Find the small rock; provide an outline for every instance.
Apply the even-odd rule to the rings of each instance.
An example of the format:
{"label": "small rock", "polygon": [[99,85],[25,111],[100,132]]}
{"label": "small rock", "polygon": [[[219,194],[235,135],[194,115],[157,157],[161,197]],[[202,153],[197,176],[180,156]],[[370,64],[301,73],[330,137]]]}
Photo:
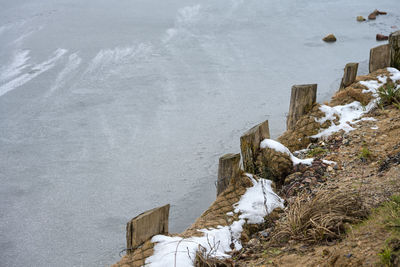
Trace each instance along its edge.
{"label": "small rock", "polygon": [[371,20],[375,20],[376,19],[376,15],[373,11],[373,13],[369,14],[368,19]]}
{"label": "small rock", "polygon": [[270,234],[270,232],[268,230],[264,230],[259,233],[264,237],[268,237]]}
{"label": "small rock", "polygon": [[252,247],[259,245],[260,243],[260,242],[257,238],[253,238],[246,244],[249,246],[254,246]]}
{"label": "small rock", "polygon": [[357,21],[362,22],[366,20],[363,16],[357,16],[356,20],[357,18]]}
{"label": "small rock", "polygon": [[346,258],[351,258],[352,256],[352,254],[350,253],[344,256],[348,257]]}
{"label": "small rock", "polygon": [[322,40],[326,42],[335,42],[337,40],[335,36],[333,34],[329,34],[322,39]]}
{"label": "small rock", "polygon": [[334,169],[333,170],[332,166],[328,166],[327,169],[328,172],[332,172]]}
{"label": "small rock", "polygon": [[339,170],[339,168],[338,164],[335,164],[333,168],[335,170]]}
{"label": "small rock", "polygon": [[380,11],[376,9],[374,12],[376,15],[386,15],[387,13],[388,12]]}
{"label": "small rock", "polygon": [[389,37],[381,34],[377,34],[376,36],[376,40],[379,41],[388,40]]}

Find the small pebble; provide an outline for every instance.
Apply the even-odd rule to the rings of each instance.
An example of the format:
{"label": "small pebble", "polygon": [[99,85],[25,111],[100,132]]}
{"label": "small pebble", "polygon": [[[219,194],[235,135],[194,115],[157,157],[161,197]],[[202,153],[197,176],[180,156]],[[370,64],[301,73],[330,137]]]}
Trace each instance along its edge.
{"label": "small pebble", "polygon": [[363,16],[357,16],[357,21],[362,22],[366,20]]}

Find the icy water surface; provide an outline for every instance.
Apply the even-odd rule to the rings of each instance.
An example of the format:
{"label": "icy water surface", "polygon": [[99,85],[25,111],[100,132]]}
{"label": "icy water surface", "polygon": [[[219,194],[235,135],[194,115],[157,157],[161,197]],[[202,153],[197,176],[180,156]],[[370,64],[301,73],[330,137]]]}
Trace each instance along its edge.
{"label": "icy water surface", "polygon": [[[398,0],[363,1],[335,0],[165,0],[161,1],[149,0],[58,0],[0,0],[0,266],[105,266],[119,260],[118,254],[125,246],[125,223],[139,212],[171,202],[170,231],[183,231],[214,199],[218,157],[225,153],[239,152],[239,136],[255,124],[269,118],[272,136],[278,136],[284,129],[291,85],[302,83],[319,83],[319,100],[326,100],[338,87],[344,65],[350,61],[361,62],[361,72],[365,72],[370,48],[377,45],[375,34],[393,32],[392,26],[400,26],[400,8]],[[366,16],[376,8],[389,12],[388,16],[379,16],[376,21],[361,23],[354,21],[357,14]],[[332,44],[322,43],[321,38],[332,31],[339,41]]]}

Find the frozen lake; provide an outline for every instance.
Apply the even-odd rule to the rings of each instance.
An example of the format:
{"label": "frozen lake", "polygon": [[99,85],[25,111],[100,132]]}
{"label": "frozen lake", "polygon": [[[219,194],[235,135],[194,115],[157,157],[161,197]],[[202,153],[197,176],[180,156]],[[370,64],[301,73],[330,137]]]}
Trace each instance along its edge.
{"label": "frozen lake", "polygon": [[[125,223],[144,210],[171,203],[170,232],[178,232],[190,225],[215,198],[215,186],[218,158],[225,153],[239,152],[239,138],[242,133],[259,122],[268,119],[273,138],[283,132],[292,84],[317,83],[319,101],[327,100],[338,88],[344,65],[349,62],[361,62],[360,71],[366,73],[369,49],[379,44],[374,40],[377,33],[387,34],[400,28],[400,6],[397,0],[217,0],[117,0],[0,0],[0,266],[107,266],[120,259],[118,254],[125,246]],[[379,16],[376,21],[356,23],[356,15],[366,16],[376,8],[389,12],[387,16]],[[321,38],[332,31],[339,40],[333,44],[322,43]]]}

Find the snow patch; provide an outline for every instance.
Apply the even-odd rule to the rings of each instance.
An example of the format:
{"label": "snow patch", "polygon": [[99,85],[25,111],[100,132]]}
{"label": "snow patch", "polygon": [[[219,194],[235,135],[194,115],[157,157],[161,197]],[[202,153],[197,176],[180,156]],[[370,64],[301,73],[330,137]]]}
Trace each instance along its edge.
{"label": "snow patch", "polygon": [[[361,121],[374,121],[374,118],[359,118],[370,111],[375,108],[379,100],[380,100],[377,92],[379,87],[387,82],[387,77],[381,75],[377,77],[378,81],[374,80],[362,81],[360,83],[368,88],[361,91],[364,93],[372,93],[374,99],[370,101],[367,106],[363,106],[360,102],[356,101],[346,105],[340,105],[332,107],[323,104],[320,108],[321,111],[325,113],[325,116],[319,119],[315,120],[321,124],[322,124],[328,120],[331,120],[331,126],[323,130],[317,134],[310,137],[318,138],[330,136],[332,134],[341,130],[342,130],[346,133],[355,129],[351,125],[357,123]],[[387,68],[390,74],[390,78],[393,82],[400,80],[400,71],[394,68]],[[335,117],[339,117],[339,122],[337,126],[332,122],[337,118]]]}
{"label": "snow patch", "polygon": [[262,149],[269,148],[281,153],[283,153],[289,155],[294,165],[303,164],[307,165],[311,165],[314,159],[312,158],[304,159],[300,159],[296,157],[291,153],[289,149],[282,144],[274,140],[270,139],[265,139],[261,142],[260,146]]}
{"label": "snow patch", "polygon": [[[323,104],[320,108],[321,111],[325,113],[325,117],[315,120],[321,124],[328,120],[331,120],[331,126],[323,130],[317,134],[310,137],[317,138],[326,137],[332,134],[341,130],[342,130],[346,133],[355,129],[350,125],[360,122],[355,120],[360,118],[363,115],[367,113],[374,107],[376,103],[372,101],[366,106],[362,106],[360,102],[356,101],[345,105],[340,105],[332,107]],[[338,125],[337,125],[332,121],[336,119],[336,115],[339,118]],[[360,120],[369,120],[371,119],[364,118]]]}
{"label": "snow patch", "polygon": [[273,192],[271,185],[271,181],[265,179],[255,180],[252,175],[247,174],[254,184],[248,189],[238,202],[234,206],[234,213],[240,213],[239,220],[234,222],[228,226],[219,226],[213,229],[205,229],[197,230],[204,234],[199,237],[194,237],[186,238],[161,235],[154,236],[151,241],[155,243],[153,255],[146,259],[146,266],[156,267],[173,266],[181,267],[194,266],[193,263],[197,249],[201,246],[214,257],[221,258],[226,258],[231,257],[226,253],[232,251],[230,244],[234,243],[234,248],[238,250],[242,248],[240,241],[241,232],[243,231],[243,226],[247,221],[251,223],[259,223],[263,222],[263,218],[274,209],[279,207],[283,208],[283,200]]}

